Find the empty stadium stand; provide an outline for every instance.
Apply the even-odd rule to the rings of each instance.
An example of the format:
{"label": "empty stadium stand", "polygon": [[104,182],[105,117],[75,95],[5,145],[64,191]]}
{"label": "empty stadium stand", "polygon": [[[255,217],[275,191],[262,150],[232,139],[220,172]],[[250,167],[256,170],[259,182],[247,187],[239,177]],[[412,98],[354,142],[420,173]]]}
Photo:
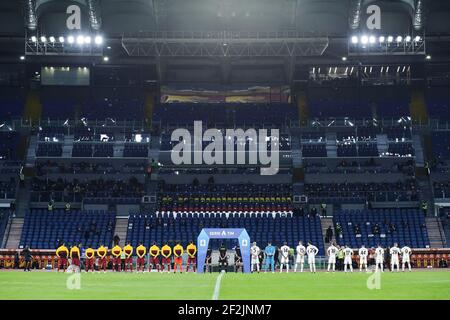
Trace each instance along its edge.
{"label": "empty stadium stand", "polygon": [[159,210],[163,212],[169,211],[192,212],[275,212],[292,212],[292,186],[284,184],[238,184],[240,185],[226,184],[190,185],[170,185],[161,183],[159,187]]}
{"label": "empty stadium stand", "polygon": [[338,224],[342,227],[342,237],[338,235],[336,237],[337,243],[341,245],[348,245],[352,247],[359,247],[364,244],[368,247],[374,247],[380,244],[384,247],[397,243],[401,246],[406,245],[416,248],[419,247],[423,248],[429,246],[430,243],[428,238],[427,229],[423,215],[419,210],[413,209],[376,209],[372,210],[344,210],[335,212],[333,219],[335,231]]}
{"label": "empty stadium stand", "polygon": [[52,212],[45,210],[36,209],[26,214],[21,236],[20,241],[21,246],[29,246],[37,249],[56,248],[60,242],[64,242],[68,245],[82,244],[87,247],[90,246],[97,247],[103,244],[110,247],[112,241],[115,224],[115,212],[93,211],[89,211],[85,212],[77,210],[66,212],[63,210],[56,210]]}
{"label": "empty stadium stand", "polygon": [[[209,227],[214,228],[226,227],[231,228],[245,228],[249,234],[252,241],[256,241],[261,246],[265,246],[268,241],[272,241],[274,245],[281,246],[285,240],[292,247],[296,246],[300,240],[304,243],[311,241],[319,248],[320,254],[324,255],[324,246],[320,221],[319,216],[311,217],[292,217],[292,215],[284,215],[277,213],[262,214],[257,216],[247,214],[233,213],[227,216],[225,214],[185,213],[180,213],[176,215],[159,213],[150,215],[136,214],[131,215],[128,223],[127,242],[131,242],[135,246],[142,243],[149,247],[155,240],[159,245],[168,242],[172,243],[179,241],[185,246],[191,241],[195,241],[201,229]],[[226,245],[229,247],[235,246],[235,242],[230,240],[225,240]],[[213,242],[211,247],[216,248],[221,244],[218,242]]]}

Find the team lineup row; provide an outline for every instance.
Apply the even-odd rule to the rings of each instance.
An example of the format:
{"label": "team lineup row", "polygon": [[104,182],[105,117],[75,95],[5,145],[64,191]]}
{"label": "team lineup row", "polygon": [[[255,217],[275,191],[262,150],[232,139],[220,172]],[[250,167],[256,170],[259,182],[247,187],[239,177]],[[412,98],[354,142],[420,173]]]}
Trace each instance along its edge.
{"label": "team lineup row", "polygon": [[[79,246],[74,245],[69,249],[63,244],[57,248],[56,253],[58,260],[58,270],[66,271],[68,264],[68,258],[70,258],[70,265],[79,271],[81,266],[80,259],[84,257],[85,265],[85,271],[94,271],[94,265],[97,259],[97,265],[99,272],[102,268],[106,273],[108,248],[102,245],[98,249],[88,248],[81,251]],[[179,243],[172,248],[167,243],[161,248],[154,243],[148,251],[150,257],[149,266],[149,272],[154,268],[158,271],[164,271],[167,266],[167,271],[171,272],[172,256],[173,258],[173,268],[175,273],[178,269],[182,273],[182,257],[185,250]],[[128,270],[133,271],[133,257],[134,249],[129,243],[123,248],[116,244],[111,250],[113,271],[122,271],[122,260],[124,260],[124,271]],[[147,248],[141,244],[135,250],[137,256],[136,265],[136,271],[144,272],[147,252]],[[186,248],[188,259],[186,267],[186,272],[188,272],[191,265],[195,273],[196,269],[196,259],[197,247],[191,242]]]}
{"label": "team lineup row", "polygon": [[[110,250],[112,258],[112,271],[133,271],[134,264],[133,253],[136,252],[136,272],[142,272],[147,271],[146,262],[148,262],[148,271],[183,271],[183,255],[186,251],[187,257],[185,272],[189,272],[191,268],[195,273],[197,265],[197,247],[192,241],[185,249],[178,243],[173,248],[167,244],[160,248],[155,242],[148,250],[148,259],[146,259],[147,253],[147,248],[141,244],[135,248],[128,244],[122,248],[117,244]],[[254,241],[250,248],[251,272],[260,272],[260,270],[275,272],[277,261],[279,264],[279,272],[289,272],[290,264],[293,263],[294,272],[303,272],[305,261],[309,264],[310,272],[316,273],[316,257],[319,251],[317,247],[308,241],[306,248],[300,240],[295,250],[289,247],[286,242],[279,248],[269,242],[263,251]],[[407,246],[400,247],[396,243],[392,248],[386,249],[380,246],[370,249],[372,253],[364,245],[356,251],[348,246],[339,246],[333,243],[326,250],[328,261],[327,272],[336,272],[336,264],[338,260],[343,260],[344,271],[353,272],[353,262],[355,254],[359,260],[359,270],[368,270],[368,257],[373,256],[375,263],[375,270],[384,272],[385,255],[389,253],[391,270],[400,270],[400,255],[402,264],[402,271],[407,267],[411,271],[410,257],[413,250]],[[97,249],[89,248],[85,249],[75,245],[68,248],[63,244],[55,250],[58,258],[58,270],[66,271],[69,265],[76,270],[81,271],[80,259],[83,259],[85,271],[94,271],[94,266],[97,265],[97,270],[106,272],[108,248],[102,245]],[[219,270],[227,270],[229,257],[227,249],[222,242],[219,248],[218,262]],[[234,249],[234,266],[236,271],[243,271],[243,262],[241,250],[238,244]],[[212,249],[208,248],[205,260],[205,270],[212,271]]]}
{"label": "team lineup row", "polygon": [[[337,258],[343,258],[344,268],[345,273],[348,271],[353,272],[353,262],[354,250],[348,246],[344,246],[340,247],[333,243],[326,250],[328,258],[327,272],[331,271],[335,272]],[[294,265],[294,273],[299,265],[302,273],[306,255],[310,271],[316,273],[316,256],[319,251],[318,248],[309,242],[306,248],[300,241],[295,250],[296,253]],[[411,267],[410,258],[412,251],[408,246],[399,247],[396,242],[393,247],[389,248],[391,271],[396,267],[398,272],[400,268],[400,254],[402,259],[402,271],[404,271],[406,264],[411,272]],[[290,257],[294,256],[293,250],[285,243],[279,250],[281,255],[280,264],[280,273],[285,268],[286,272],[289,272],[289,261]],[[269,243],[264,252],[264,259],[267,270],[275,271],[275,258],[276,248]],[[385,249],[379,245],[374,249],[375,263],[375,271],[379,271],[384,272]],[[260,272],[260,256],[261,250],[254,242],[251,248],[251,270]],[[364,245],[358,250],[359,264],[359,269],[367,271],[369,251]]]}

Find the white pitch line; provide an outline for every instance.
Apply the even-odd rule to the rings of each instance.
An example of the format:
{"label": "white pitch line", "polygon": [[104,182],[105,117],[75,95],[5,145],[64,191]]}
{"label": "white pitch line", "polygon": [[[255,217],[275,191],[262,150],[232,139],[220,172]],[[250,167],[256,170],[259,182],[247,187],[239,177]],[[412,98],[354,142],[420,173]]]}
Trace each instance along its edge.
{"label": "white pitch line", "polygon": [[220,289],[222,278],[224,276],[225,272],[223,269],[218,276],[216,280],[214,292],[212,298],[212,300],[218,300],[219,297]]}

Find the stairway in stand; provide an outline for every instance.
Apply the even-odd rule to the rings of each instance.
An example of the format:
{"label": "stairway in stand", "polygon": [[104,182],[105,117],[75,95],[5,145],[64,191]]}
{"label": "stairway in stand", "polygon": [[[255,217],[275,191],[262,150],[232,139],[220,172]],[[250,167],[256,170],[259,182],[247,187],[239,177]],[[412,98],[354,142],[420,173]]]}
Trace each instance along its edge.
{"label": "stairway in stand", "polygon": [[332,218],[323,218],[322,216],[321,220],[322,234],[324,238],[324,243],[327,248],[328,243],[325,240],[326,235],[326,231],[330,225],[333,231],[333,236],[331,240],[331,242],[335,241],[334,227]]}
{"label": "stairway in stand", "polygon": [[117,235],[119,236],[120,240],[120,241],[119,245],[123,246],[127,244],[125,244],[128,227],[128,216],[124,217],[125,216],[117,216],[116,219],[116,223],[115,227],[114,236]]}
{"label": "stairway in stand", "polygon": [[446,243],[446,239],[441,223],[437,217],[427,217],[426,220],[426,225],[431,248],[441,248],[445,247]]}
{"label": "stairway in stand", "polygon": [[8,249],[17,249],[20,243],[21,236],[24,222],[24,218],[13,218],[9,231],[8,239],[5,247]]}

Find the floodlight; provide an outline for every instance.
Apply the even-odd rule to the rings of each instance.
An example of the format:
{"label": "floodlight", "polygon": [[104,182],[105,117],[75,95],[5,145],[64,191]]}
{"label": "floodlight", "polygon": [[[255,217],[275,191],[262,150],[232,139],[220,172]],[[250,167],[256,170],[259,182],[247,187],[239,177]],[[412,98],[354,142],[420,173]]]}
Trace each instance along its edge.
{"label": "floodlight", "polygon": [[95,44],[99,45],[103,43],[103,37],[98,35],[96,35],[94,40],[95,42]]}
{"label": "floodlight", "polygon": [[77,35],[76,41],[78,45],[83,45],[84,43],[84,36],[80,35],[78,37]]}

